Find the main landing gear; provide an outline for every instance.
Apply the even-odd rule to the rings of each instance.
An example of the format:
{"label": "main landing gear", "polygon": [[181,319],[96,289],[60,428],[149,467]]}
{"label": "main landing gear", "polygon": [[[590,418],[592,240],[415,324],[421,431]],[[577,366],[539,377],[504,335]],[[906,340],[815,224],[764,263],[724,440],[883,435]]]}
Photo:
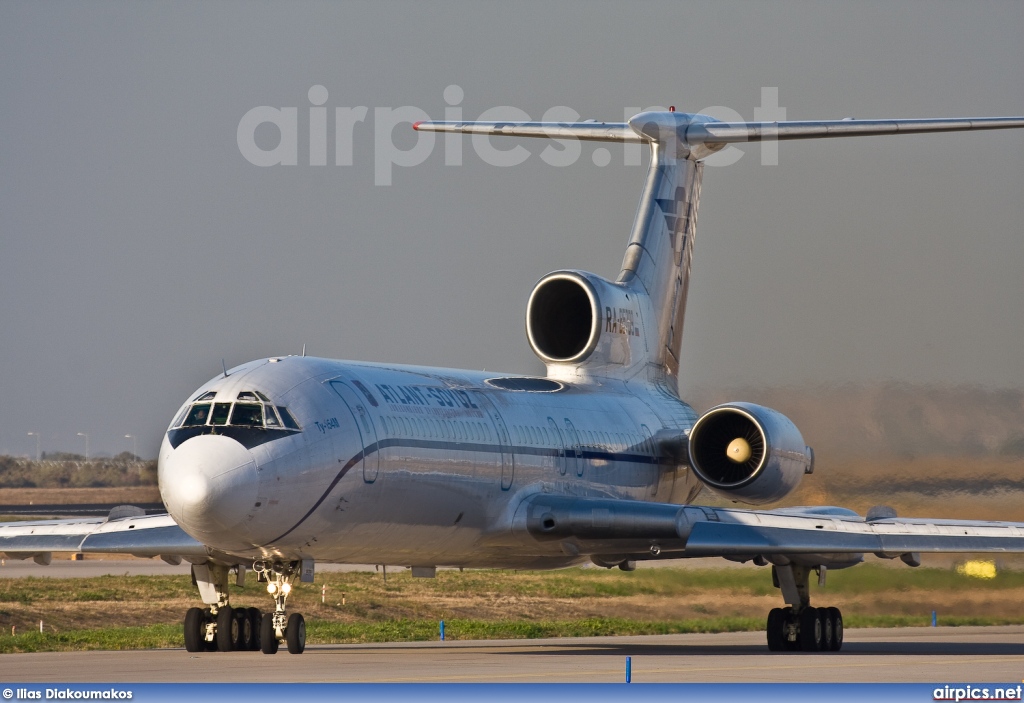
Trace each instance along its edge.
{"label": "main landing gear", "polygon": [[[806,652],[839,651],[843,643],[843,619],[839,608],[816,608],[810,606],[809,586],[810,567],[789,564],[784,566],[773,566],[772,571],[774,585],[780,588],[788,606],[771,610],[767,619],[767,643],[770,651],[802,651]],[[819,567],[819,584],[824,584],[825,567]]]}
{"label": "main landing gear", "polygon": [[[259,650],[268,655],[278,652],[280,642],[284,640],[290,653],[299,654],[305,650],[306,630],[303,615],[296,613],[286,616],[285,603],[292,587],[291,582],[298,573],[301,562],[272,562],[256,561],[253,566],[258,581],[267,583],[267,590],[275,601],[274,613],[263,613],[257,608],[232,608],[228,602],[228,566],[208,563],[193,566],[193,577],[207,608],[192,607],[186,612],[184,623],[185,648],[189,652],[216,651],[222,652]],[[238,566],[236,582],[240,587],[244,582],[244,567]]]}

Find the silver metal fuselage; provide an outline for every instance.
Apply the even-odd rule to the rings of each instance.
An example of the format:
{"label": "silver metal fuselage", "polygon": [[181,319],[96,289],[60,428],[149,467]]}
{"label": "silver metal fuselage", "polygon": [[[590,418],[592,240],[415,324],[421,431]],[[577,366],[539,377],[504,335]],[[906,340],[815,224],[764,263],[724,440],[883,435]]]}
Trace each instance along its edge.
{"label": "silver metal fuselage", "polygon": [[543,545],[513,530],[516,512],[526,498],[537,493],[687,503],[695,497],[702,485],[688,468],[660,455],[652,436],[665,429],[688,430],[696,419],[693,410],[658,383],[607,379],[580,384],[458,370],[383,365],[293,356],[253,361],[207,383],[189,401],[214,390],[218,401],[232,402],[240,392],[260,392],[295,416],[301,431],[250,430],[235,438],[230,427],[204,427],[202,433],[170,429],[159,452],[160,491],[169,512],[186,532],[215,550],[243,558],[277,557],[347,563],[516,568],[558,568],[587,560],[557,543]]}

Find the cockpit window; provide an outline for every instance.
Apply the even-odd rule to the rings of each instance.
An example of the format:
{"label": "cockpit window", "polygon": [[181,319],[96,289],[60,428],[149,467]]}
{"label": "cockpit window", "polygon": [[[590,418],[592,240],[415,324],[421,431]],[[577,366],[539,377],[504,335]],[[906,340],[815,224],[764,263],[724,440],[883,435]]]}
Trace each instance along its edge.
{"label": "cockpit window", "polygon": [[263,426],[262,405],[258,404],[243,403],[239,402],[234,404],[230,419],[230,424],[234,425],[253,426]]}
{"label": "cockpit window", "polygon": [[193,405],[184,422],[184,426],[188,426],[205,425],[209,416],[211,405],[208,403],[198,403]]}
{"label": "cockpit window", "polygon": [[170,427],[179,427],[188,413],[192,406],[187,406],[181,410],[175,418]]}
{"label": "cockpit window", "polygon": [[276,406],[285,427],[292,430],[301,430],[298,424],[287,408],[282,406]]}
{"label": "cockpit window", "polygon": [[[239,431],[263,430],[272,430],[279,433],[287,430],[299,432],[301,428],[286,406],[274,406],[265,395],[258,391],[242,391],[237,394],[237,402],[194,402],[182,410],[171,425],[169,432],[170,436],[177,436],[183,433],[193,436],[198,432],[205,434],[211,432],[232,434],[231,428],[239,428]],[[203,394],[200,398],[212,398],[216,393],[211,391]],[[195,428],[210,428],[215,425],[218,429],[199,430]]]}
{"label": "cockpit window", "polygon": [[231,407],[231,403],[215,403],[212,411],[211,424],[216,425],[223,425],[227,424],[229,412]]}
{"label": "cockpit window", "polygon": [[210,391],[203,394],[196,399],[198,401],[206,401],[214,399],[216,395],[216,391]]}

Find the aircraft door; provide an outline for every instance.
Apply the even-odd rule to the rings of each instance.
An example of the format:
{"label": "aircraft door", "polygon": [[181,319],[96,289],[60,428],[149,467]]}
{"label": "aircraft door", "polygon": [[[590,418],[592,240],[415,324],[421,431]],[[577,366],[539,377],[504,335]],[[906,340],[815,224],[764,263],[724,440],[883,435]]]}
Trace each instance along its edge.
{"label": "aircraft door", "polygon": [[361,398],[344,382],[337,380],[329,381],[330,386],[341,398],[349,408],[359,432],[363,451],[361,462],[364,481],[371,484],[376,480],[379,470],[380,453],[377,449],[377,437],[374,423]]}
{"label": "aircraft door", "polygon": [[508,490],[512,485],[514,474],[514,455],[511,449],[511,445],[507,429],[503,420],[496,410],[490,410],[489,414],[497,431],[501,448],[501,461],[502,465],[501,478],[501,490]]}
{"label": "aircraft door", "polygon": [[582,477],[584,472],[584,462],[582,458],[582,450],[575,428],[570,420],[566,417],[565,421],[566,433],[568,441],[571,445],[571,452],[567,450],[567,461],[572,464],[578,477]]}
{"label": "aircraft door", "polygon": [[506,425],[490,399],[485,394],[475,394],[475,397],[482,401],[481,406],[485,408],[494,428],[498,438],[501,458],[501,490],[509,490],[513,481],[515,465],[514,455]]}
{"label": "aircraft door", "polygon": [[551,429],[559,443],[559,454],[557,459],[559,474],[565,476],[567,469],[567,456],[564,440],[556,422],[551,417],[547,417]]}

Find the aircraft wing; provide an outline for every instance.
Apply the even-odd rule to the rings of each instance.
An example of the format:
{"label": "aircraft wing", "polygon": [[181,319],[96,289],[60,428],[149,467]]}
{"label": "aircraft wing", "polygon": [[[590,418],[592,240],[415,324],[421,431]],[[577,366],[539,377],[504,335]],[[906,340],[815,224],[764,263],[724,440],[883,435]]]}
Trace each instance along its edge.
{"label": "aircraft wing", "polygon": [[209,557],[210,550],[184,532],[168,514],[118,517],[116,509],[109,518],[88,518],[0,523],[0,551],[12,558],[35,558],[42,563],[48,563],[50,552],[128,554],[143,557]]}
{"label": "aircraft wing", "polygon": [[616,554],[638,559],[719,556],[732,558],[780,555],[803,561],[813,555],[861,555],[869,552],[886,558],[903,557],[912,561],[917,553],[975,553],[1024,552],[1024,523],[914,518],[899,518],[890,510],[876,510],[864,518],[847,509],[831,507],[792,508],[762,511],[665,504],[621,500],[540,495],[528,499],[517,515],[515,530],[539,541],[557,540],[569,544],[566,549],[589,555]]}

